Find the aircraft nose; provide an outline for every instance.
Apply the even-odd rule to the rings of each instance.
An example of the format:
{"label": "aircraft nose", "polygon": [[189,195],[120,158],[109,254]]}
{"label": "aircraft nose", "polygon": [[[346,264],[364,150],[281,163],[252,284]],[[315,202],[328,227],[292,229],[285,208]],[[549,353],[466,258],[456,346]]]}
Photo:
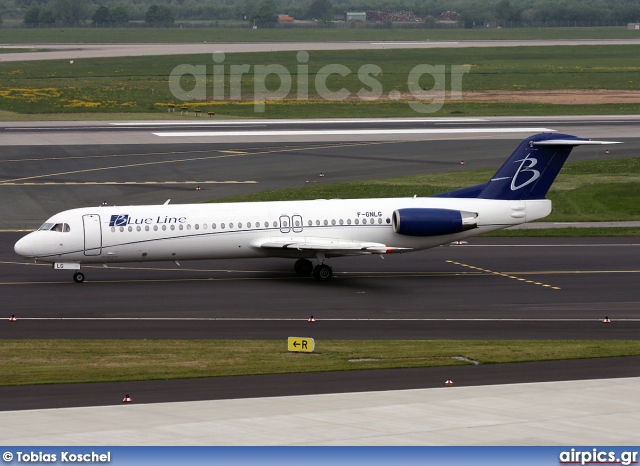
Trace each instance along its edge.
{"label": "aircraft nose", "polygon": [[19,240],[14,246],[14,251],[19,255],[25,257],[33,257],[32,237],[31,239],[29,234]]}

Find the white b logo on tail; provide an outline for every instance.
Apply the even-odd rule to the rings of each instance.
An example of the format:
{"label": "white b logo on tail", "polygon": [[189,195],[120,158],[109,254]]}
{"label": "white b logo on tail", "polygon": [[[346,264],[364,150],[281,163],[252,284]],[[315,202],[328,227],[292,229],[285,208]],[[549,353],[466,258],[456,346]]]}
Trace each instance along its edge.
{"label": "white b logo on tail", "polygon": [[[533,158],[529,158],[529,153],[524,159],[518,160],[514,162],[521,162],[520,166],[516,172],[512,180],[511,187],[511,191],[517,190],[537,180],[540,176],[540,172],[532,168],[537,164],[537,159]],[[521,172],[528,172],[532,173],[531,178],[519,185],[515,185],[517,179]]]}

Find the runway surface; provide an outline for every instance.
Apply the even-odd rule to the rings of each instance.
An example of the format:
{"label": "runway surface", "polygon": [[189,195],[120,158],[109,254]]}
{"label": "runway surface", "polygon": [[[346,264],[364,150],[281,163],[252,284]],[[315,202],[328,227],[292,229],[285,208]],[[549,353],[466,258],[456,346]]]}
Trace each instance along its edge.
{"label": "runway surface", "polygon": [[39,52],[9,53],[0,55],[0,61],[6,62],[21,61],[70,59],[121,57],[122,56],[148,56],[197,54],[219,52],[232,53],[288,51],[339,50],[368,50],[416,48],[420,49],[441,48],[459,48],[533,46],[567,46],[590,45],[640,45],[640,39],[612,39],[610,40],[501,40],[479,41],[389,41],[311,42],[213,43],[201,42],[203,43],[155,44],[40,44],[6,45],[7,48],[44,49],[49,51]]}
{"label": "runway surface", "polygon": [[72,146],[76,145],[89,146],[105,144],[115,148],[119,145],[182,145],[195,143],[208,145],[257,143],[275,145],[286,143],[379,143],[444,140],[520,140],[529,135],[547,131],[563,132],[590,138],[636,138],[640,115],[613,116],[531,117],[430,118],[424,115],[414,118],[358,118],[338,120],[322,119],[297,120],[293,119],[275,120],[271,119],[219,120],[186,115],[175,120],[163,121],[96,122],[0,122],[0,134],[3,146],[46,145]]}

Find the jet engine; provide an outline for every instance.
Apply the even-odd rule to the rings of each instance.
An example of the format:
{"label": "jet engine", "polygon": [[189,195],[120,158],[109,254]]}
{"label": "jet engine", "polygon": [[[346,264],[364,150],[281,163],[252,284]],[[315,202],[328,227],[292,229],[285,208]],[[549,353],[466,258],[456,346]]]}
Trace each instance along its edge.
{"label": "jet engine", "polygon": [[477,227],[477,213],[457,210],[432,208],[405,208],[394,210],[392,217],[392,224],[394,232],[402,235],[415,236],[438,236],[458,233],[472,229]]}

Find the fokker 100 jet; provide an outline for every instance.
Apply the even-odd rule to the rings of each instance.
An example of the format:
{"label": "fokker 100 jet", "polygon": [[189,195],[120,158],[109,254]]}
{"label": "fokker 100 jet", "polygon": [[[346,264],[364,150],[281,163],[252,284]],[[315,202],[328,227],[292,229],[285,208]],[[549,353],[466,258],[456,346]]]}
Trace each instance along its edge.
{"label": "fokker 100 jet", "polygon": [[551,202],[544,197],[574,146],[615,143],[608,141],[594,141],[564,134],[542,133],[526,138],[487,183],[427,197],[364,199],[346,199],[216,204],[190,204],[104,207],[92,207],[67,210],[51,217],[38,230],[28,234],[15,244],[15,253],[38,262],[52,263],[55,270],[75,270],[73,278],[78,284],[86,280],[81,268],[87,264],[109,264],[127,262],[179,261],[205,259],[276,257],[296,259],[294,269],[299,276],[313,276],[322,282],[331,279],[333,272],[326,259],[344,256],[403,253],[430,248],[546,217],[551,211]]}

